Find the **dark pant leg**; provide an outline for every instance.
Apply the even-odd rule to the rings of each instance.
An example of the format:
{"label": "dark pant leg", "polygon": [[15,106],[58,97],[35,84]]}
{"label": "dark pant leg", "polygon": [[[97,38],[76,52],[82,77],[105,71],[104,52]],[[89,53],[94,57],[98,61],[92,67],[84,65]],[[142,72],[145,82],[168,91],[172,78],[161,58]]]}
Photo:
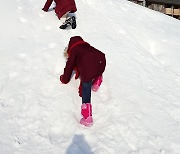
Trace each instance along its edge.
{"label": "dark pant leg", "polygon": [[82,103],[91,103],[91,91],[92,81],[88,82],[82,82]]}

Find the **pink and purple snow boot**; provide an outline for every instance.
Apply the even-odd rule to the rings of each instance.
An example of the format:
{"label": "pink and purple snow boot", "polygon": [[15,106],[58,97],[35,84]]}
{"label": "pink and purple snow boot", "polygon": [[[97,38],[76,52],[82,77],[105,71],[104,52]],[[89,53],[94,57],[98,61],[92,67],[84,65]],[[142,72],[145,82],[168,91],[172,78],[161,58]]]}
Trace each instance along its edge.
{"label": "pink and purple snow boot", "polygon": [[81,113],[83,117],[80,121],[80,124],[85,125],[83,126],[89,127],[93,125],[92,110],[92,108],[91,103],[83,103],[81,106]]}
{"label": "pink and purple snow boot", "polygon": [[99,88],[102,82],[103,77],[102,76],[98,76],[100,77],[95,78],[93,82],[92,89],[95,93]]}

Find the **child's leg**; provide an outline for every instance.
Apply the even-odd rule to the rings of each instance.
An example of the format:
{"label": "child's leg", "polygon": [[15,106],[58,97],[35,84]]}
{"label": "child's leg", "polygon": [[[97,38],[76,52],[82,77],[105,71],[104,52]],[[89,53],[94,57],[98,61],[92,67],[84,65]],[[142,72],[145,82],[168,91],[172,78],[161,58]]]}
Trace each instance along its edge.
{"label": "child's leg", "polygon": [[91,90],[92,82],[82,82],[82,102],[81,109],[81,113],[83,117],[80,121],[81,124],[85,126],[89,126],[88,127],[93,125],[92,113],[91,98]]}
{"label": "child's leg", "polygon": [[82,82],[82,103],[91,103],[91,90],[92,82],[91,81],[89,82]]}
{"label": "child's leg", "polygon": [[76,17],[75,13],[68,12],[66,16],[66,18],[71,17],[73,17],[73,15],[76,19]]}

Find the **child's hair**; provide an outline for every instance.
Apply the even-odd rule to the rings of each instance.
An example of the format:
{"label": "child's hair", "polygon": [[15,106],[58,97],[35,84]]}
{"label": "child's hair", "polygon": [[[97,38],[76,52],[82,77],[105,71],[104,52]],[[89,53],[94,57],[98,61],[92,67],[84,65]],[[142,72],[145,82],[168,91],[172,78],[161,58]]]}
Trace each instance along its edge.
{"label": "child's hair", "polygon": [[65,47],[64,49],[64,53],[63,53],[65,58],[68,58],[68,54],[67,51],[68,47]]}

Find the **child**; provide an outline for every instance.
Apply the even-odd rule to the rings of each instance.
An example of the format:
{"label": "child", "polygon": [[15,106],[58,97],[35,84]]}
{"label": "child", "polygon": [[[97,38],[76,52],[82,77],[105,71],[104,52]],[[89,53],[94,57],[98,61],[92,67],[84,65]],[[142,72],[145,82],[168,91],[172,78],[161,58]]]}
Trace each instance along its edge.
{"label": "child", "polygon": [[106,64],[105,54],[93,47],[82,39],[80,36],[73,36],[75,37],[71,37],[69,43],[67,51],[68,57],[65,68],[64,69],[64,74],[60,76],[60,80],[62,83],[67,84],[70,80],[73,70],[75,70],[76,74],[75,79],[80,78],[79,95],[82,96],[82,100],[81,113],[83,117],[80,121],[81,124],[88,127],[93,125],[92,113],[91,98],[91,88],[93,91],[97,91],[101,84],[102,80],[102,73],[104,72]]}
{"label": "child", "polygon": [[56,5],[53,9],[55,9],[55,12],[59,19],[64,15],[67,14],[67,17],[65,21],[60,27],[61,29],[65,29],[70,26],[71,26],[73,30],[74,29],[76,28],[76,19],[74,13],[75,12],[77,11],[76,5],[74,0],[47,0],[42,10],[46,12],[48,12],[49,7],[50,7],[53,1],[57,4]]}

